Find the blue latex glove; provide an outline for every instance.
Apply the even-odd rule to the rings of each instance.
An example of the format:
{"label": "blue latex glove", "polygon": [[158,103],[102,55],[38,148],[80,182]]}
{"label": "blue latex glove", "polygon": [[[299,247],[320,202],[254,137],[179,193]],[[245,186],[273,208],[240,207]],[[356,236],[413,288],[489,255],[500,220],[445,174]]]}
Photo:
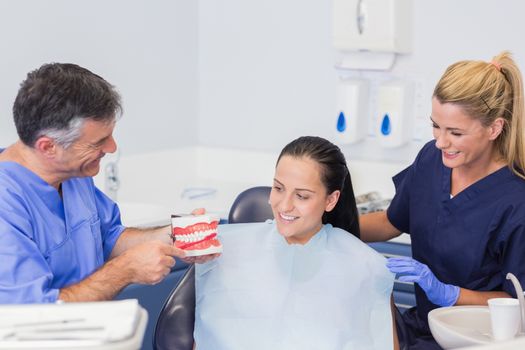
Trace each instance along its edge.
{"label": "blue latex glove", "polygon": [[428,267],[428,266],[413,259],[408,257],[399,257],[397,258],[388,258],[386,266],[391,272],[402,275],[398,277],[398,281],[412,282],[416,282],[425,292],[429,300],[433,303],[440,306],[450,306],[455,304],[459,296],[460,288],[457,286],[446,284],[438,280],[436,277]]}

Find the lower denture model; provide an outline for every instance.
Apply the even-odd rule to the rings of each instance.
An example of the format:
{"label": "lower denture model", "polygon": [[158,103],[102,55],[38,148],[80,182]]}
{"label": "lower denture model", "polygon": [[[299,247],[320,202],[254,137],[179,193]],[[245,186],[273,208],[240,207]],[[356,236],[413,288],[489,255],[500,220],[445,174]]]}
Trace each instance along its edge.
{"label": "lower denture model", "polygon": [[220,218],[210,215],[172,215],[171,222],[172,229],[171,234],[173,240],[176,247],[185,250],[187,256],[197,256],[218,253],[222,252],[222,245],[217,237],[217,229]]}

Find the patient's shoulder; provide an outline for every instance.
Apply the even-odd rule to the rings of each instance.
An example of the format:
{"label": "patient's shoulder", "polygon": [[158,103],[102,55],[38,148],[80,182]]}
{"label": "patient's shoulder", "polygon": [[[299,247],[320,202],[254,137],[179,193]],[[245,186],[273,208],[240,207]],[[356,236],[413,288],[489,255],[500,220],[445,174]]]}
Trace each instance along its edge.
{"label": "patient's shoulder", "polygon": [[384,261],[384,257],[379,253],[368,245],[352,234],[342,229],[333,227],[330,225],[326,225],[327,231],[327,248],[332,252],[350,256],[370,259]]}

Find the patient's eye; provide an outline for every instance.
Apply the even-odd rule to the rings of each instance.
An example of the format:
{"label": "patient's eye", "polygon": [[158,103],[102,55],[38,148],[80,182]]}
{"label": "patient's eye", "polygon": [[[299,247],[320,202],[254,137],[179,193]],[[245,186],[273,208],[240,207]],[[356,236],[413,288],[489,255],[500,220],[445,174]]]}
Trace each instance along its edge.
{"label": "patient's eye", "polygon": [[274,190],[279,192],[282,191],[282,186],[278,185],[273,185],[273,188]]}
{"label": "patient's eye", "polygon": [[300,193],[296,193],[298,194],[296,195],[298,199],[303,200],[305,200],[309,198],[309,196],[308,195],[304,195]]}

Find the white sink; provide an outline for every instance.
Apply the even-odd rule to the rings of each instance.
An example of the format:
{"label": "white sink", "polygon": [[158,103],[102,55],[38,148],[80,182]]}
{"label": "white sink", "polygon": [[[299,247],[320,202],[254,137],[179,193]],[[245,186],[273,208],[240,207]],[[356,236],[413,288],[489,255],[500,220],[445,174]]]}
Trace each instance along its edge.
{"label": "white sink", "polygon": [[428,315],[430,329],[434,338],[443,349],[457,349],[462,348],[486,350],[493,349],[525,349],[525,337],[521,336],[511,340],[503,342],[497,342],[493,340],[491,327],[489,310],[487,306],[455,306],[451,307],[444,307],[432,310]]}
{"label": "white sink", "polygon": [[492,342],[490,318],[489,310],[487,306],[455,306],[453,307],[445,307],[432,310],[428,315],[428,319],[431,332],[438,344],[445,349],[451,349],[475,345],[486,344]]}

